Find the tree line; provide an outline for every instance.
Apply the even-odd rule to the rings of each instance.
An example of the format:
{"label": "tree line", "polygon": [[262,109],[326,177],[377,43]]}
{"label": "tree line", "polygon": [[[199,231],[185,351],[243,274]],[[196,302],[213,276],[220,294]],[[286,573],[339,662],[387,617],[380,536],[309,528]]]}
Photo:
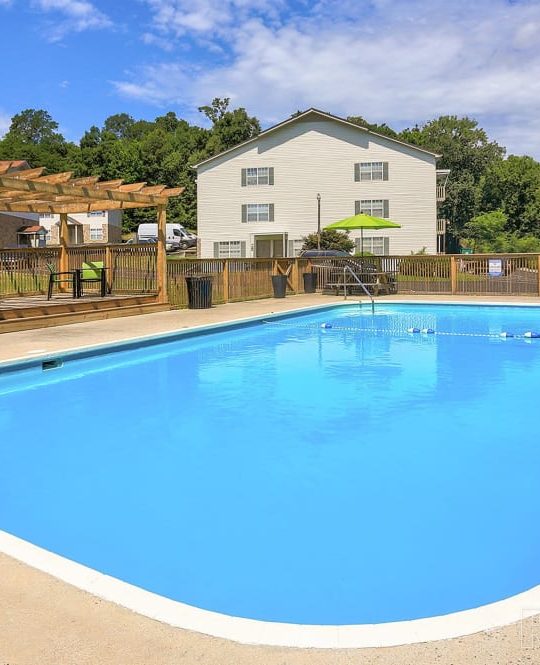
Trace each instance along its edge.
{"label": "tree line", "polygon": [[[96,175],[104,179],[122,178],[126,183],[139,181],[185,187],[185,195],[170,201],[168,213],[170,221],[177,221],[192,229],[196,229],[196,163],[256,136],[261,131],[260,122],[243,108],[230,109],[230,99],[215,98],[212,103],[198,109],[212,124],[207,129],[180,118],[172,111],[157,117],[153,121],[137,120],[125,112],[108,117],[102,127],[92,126],[86,131],[78,144],[66,140],[58,131],[58,124],[46,110],[26,109],[14,116],[8,131],[0,142],[0,159],[25,159],[33,165],[42,165],[52,172],[71,170],[77,176]],[[528,156],[506,156],[506,149],[492,140],[473,118],[446,116],[398,132],[387,125],[370,123],[360,116],[349,116],[349,121],[379,133],[441,154],[438,167],[452,170],[447,185],[447,196],[439,214],[449,221],[449,251],[456,251],[459,245],[471,247],[476,251],[500,251],[509,252],[540,251],[540,163]],[[133,230],[142,222],[153,221],[153,213],[144,209],[127,210],[124,216],[125,230]]]}

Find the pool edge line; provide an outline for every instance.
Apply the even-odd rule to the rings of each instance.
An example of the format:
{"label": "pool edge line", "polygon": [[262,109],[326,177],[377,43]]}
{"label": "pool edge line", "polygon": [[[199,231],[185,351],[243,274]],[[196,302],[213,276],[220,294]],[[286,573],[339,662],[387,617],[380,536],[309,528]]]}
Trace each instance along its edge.
{"label": "pool edge line", "polygon": [[0,529],[0,552],[92,595],[130,610],[138,614],[174,627],[244,644],[298,648],[340,649],[389,647],[456,638],[501,627],[521,620],[528,608],[540,608],[540,585],[509,598],[476,608],[429,618],[377,624],[342,625],[308,625],[277,623],[231,616],[194,607],[145,590],[51,552]]}
{"label": "pool edge line", "polygon": [[[36,354],[21,356],[6,360],[0,361],[0,371],[17,367],[23,367],[38,364],[45,360],[59,358],[68,359],[105,350],[117,350],[137,344],[150,344],[200,334],[240,327],[244,324],[262,322],[266,319],[282,318],[293,315],[346,306],[354,306],[359,304],[366,306],[372,304],[366,299],[348,299],[336,302],[305,306],[277,312],[273,312],[217,322],[144,335],[111,340],[95,344],[89,344]],[[514,302],[506,303],[502,302],[447,300],[408,300],[386,299],[375,303],[394,305],[440,305],[506,307],[540,308],[540,303],[522,302]]]}

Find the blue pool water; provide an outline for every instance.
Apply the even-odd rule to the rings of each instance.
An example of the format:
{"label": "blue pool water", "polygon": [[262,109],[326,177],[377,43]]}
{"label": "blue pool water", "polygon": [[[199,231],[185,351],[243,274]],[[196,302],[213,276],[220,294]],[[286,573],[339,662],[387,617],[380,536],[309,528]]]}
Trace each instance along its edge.
{"label": "blue pool water", "polygon": [[[444,614],[501,600],[540,583],[540,449],[538,435],[540,380],[540,339],[500,339],[499,332],[540,330],[540,309],[528,308],[378,305],[374,317],[367,307],[349,306],[211,334],[65,361],[63,367],[43,372],[40,365],[0,375],[0,529],[122,580],[191,605],[236,616],[297,623],[340,624],[395,621]],[[408,334],[408,327],[430,328],[450,335]]]}

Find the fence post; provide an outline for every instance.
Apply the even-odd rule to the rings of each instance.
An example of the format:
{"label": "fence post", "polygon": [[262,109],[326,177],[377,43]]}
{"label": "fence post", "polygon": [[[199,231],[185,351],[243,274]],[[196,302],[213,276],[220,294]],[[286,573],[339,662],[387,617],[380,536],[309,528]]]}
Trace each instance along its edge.
{"label": "fence post", "polygon": [[223,263],[223,302],[225,303],[229,302],[229,260],[224,258]]}
{"label": "fence post", "polygon": [[[69,271],[69,261],[68,248],[69,240],[68,217],[67,213],[60,213],[60,222],[59,237],[60,245],[59,268],[59,272],[65,272]],[[65,282],[61,282],[58,289],[62,292],[66,292],[67,288]]]}
{"label": "fence post", "polygon": [[112,272],[113,268],[112,267],[112,253],[110,245],[106,245],[105,252],[105,264],[104,264],[107,269],[105,272],[105,276],[107,284],[107,292],[110,293],[112,292],[112,281],[113,277]]}
{"label": "fence post", "polygon": [[457,270],[456,257],[452,255],[450,258],[450,266],[451,288],[451,292],[454,296],[457,292]]}
{"label": "fence post", "polygon": [[299,294],[299,276],[298,263],[296,258],[295,258],[292,265],[291,272],[291,282],[294,287],[295,294]]}

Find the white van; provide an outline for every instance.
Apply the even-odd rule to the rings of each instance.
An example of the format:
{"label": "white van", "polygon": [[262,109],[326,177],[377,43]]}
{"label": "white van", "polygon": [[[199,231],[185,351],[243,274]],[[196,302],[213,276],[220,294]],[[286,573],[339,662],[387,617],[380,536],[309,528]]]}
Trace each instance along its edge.
{"label": "white van", "polygon": [[[166,225],[166,238],[167,250],[172,251],[179,249],[186,249],[190,247],[196,246],[197,241],[197,237],[188,231],[180,224],[172,223]],[[138,225],[137,238],[139,242],[148,242],[153,240],[157,240],[158,231],[158,227],[157,223],[147,223]]]}

